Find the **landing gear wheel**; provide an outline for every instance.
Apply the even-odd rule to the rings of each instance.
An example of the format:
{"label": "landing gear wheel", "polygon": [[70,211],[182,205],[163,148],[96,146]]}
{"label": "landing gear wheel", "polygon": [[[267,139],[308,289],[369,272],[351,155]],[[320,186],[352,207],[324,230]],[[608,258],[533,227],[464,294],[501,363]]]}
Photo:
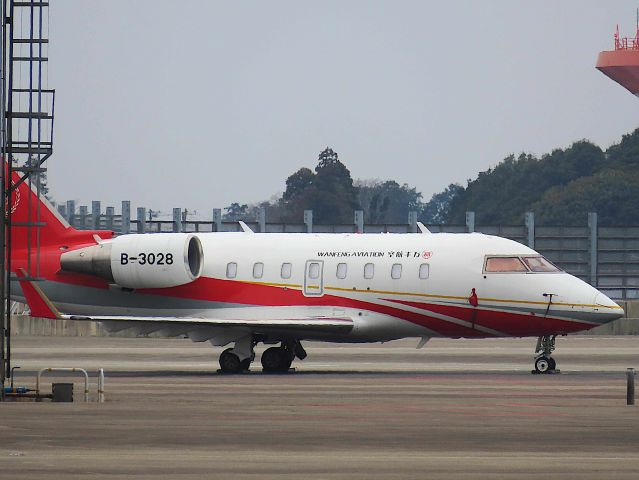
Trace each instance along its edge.
{"label": "landing gear wheel", "polygon": [[237,355],[233,353],[231,348],[227,348],[229,349],[224,350],[220,356],[219,361],[220,367],[222,372],[227,373],[238,373],[242,368],[242,363]]}
{"label": "landing gear wheel", "polygon": [[555,369],[551,366],[555,363],[551,358],[544,356],[540,356],[535,361],[535,368],[536,372],[541,373],[546,373],[549,371]]}
{"label": "landing gear wheel", "polygon": [[250,358],[246,358],[240,362],[240,369],[243,371],[248,371],[252,362],[252,359]]}
{"label": "landing gear wheel", "polygon": [[264,372],[287,372],[292,362],[292,357],[286,349],[281,347],[270,347],[264,351],[261,357],[261,361]]}
{"label": "landing gear wheel", "polygon": [[551,357],[552,353],[555,349],[555,342],[557,335],[544,335],[539,337],[537,343],[535,350],[535,370],[531,373],[560,373],[556,368],[556,361]]}

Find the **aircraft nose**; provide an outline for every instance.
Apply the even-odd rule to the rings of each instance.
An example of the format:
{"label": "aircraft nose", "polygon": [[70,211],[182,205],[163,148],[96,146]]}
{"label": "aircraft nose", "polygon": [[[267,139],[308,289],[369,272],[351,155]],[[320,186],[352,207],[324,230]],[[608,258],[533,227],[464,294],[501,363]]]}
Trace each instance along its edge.
{"label": "aircraft nose", "polygon": [[612,300],[606,295],[603,293],[599,291],[597,291],[594,298],[594,304],[599,306],[615,308],[621,308],[617,303]]}
{"label": "aircraft nose", "polygon": [[598,291],[595,296],[594,303],[597,307],[596,309],[600,311],[601,313],[606,315],[607,319],[610,321],[623,317],[624,311],[622,307],[612,300],[606,295]]}

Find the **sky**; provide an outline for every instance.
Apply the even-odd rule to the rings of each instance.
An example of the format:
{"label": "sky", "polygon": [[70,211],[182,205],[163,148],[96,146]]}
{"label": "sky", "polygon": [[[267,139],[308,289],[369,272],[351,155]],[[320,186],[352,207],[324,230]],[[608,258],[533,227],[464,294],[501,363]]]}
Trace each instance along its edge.
{"label": "sky", "polygon": [[58,203],[74,198],[81,205],[96,199],[119,210],[121,199],[168,213],[174,206],[198,210],[198,216],[209,217],[211,208],[266,200],[285,189],[285,178],[303,166],[314,168],[320,151],[330,145],[357,179],[390,179],[416,187],[428,199],[454,181],[462,184],[514,152],[542,154],[586,138],[605,148],[639,126],[639,100],[594,68],[598,52],[612,48],[615,25],[626,35],[634,34],[636,1],[387,1],[260,1],[52,0],[50,10],[49,87],[56,89],[55,151],[48,163],[51,194]]}

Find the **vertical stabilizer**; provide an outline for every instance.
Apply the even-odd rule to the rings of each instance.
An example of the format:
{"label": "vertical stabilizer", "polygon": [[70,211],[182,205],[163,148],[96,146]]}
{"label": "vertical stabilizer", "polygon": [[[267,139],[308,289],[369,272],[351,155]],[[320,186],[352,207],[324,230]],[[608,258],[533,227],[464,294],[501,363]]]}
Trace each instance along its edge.
{"label": "vertical stabilizer", "polygon": [[[12,186],[17,186],[6,202],[6,210],[11,209],[11,218],[12,230],[11,239],[13,251],[40,246],[60,245],[66,243],[75,244],[83,241],[94,242],[93,237],[95,233],[104,239],[113,237],[113,231],[97,231],[77,230],[70,226],[66,221],[42,195],[38,196],[27,181],[21,181],[22,177],[20,173],[14,171],[12,175]],[[7,170],[7,165],[5,161],[5,173]]]}

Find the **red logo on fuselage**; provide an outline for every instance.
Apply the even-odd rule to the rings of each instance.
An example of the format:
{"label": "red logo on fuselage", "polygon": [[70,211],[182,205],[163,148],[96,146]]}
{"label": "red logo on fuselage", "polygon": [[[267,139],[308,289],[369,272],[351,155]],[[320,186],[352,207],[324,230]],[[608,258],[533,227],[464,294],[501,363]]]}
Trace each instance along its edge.
{"label": "red logo on fuselage", "polygon": [[432,257],[432,251],[424,251],[422,254],[422,258],[424,259],[428,259]]}

